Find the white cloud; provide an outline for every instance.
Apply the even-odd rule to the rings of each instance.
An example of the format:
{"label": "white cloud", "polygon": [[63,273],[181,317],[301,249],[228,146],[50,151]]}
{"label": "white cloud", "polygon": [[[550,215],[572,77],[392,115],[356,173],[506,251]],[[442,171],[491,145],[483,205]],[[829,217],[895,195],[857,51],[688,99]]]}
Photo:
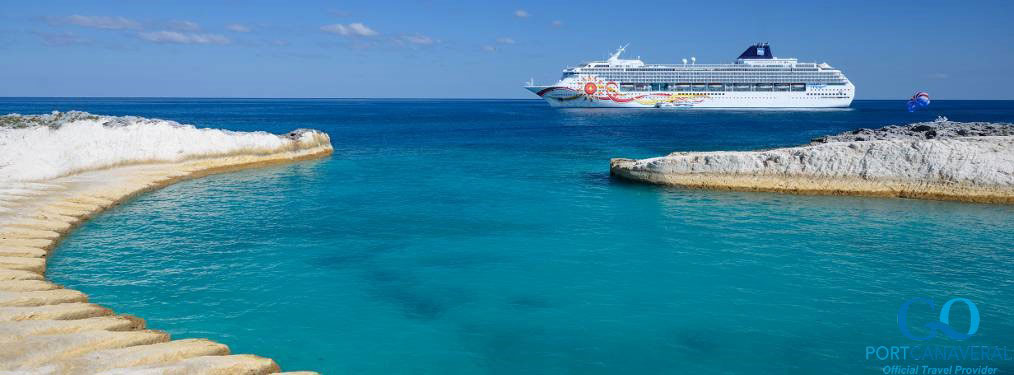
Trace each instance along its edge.
{"label": "white cloud", "polygon": [[226,29],[231,30],[229,31],[244,33],[251,32],[252,30],[251,28],[245,25],[241,24],[230,24],[226,26]]}
{"label": "white cloud", "polygon": [[430,45],[436,42],[433,38],[420,34],[416,34],[412,35],[407,35],[402,37],[401,39],[409,43],[421,45]]}
{"label": "white cloud", "polygon": [[141,27],[139,23],[130,19],[122,17],[96,16],[73,15],[64,17],[47,17],[46,19],[50,24],[57,25],[74,25],[84,27],[102,29],[132,29]]}
{"label": "white cloud", "polygon": [[77,45],[90,44],[91,40],[77,35],[71,32],[58,32],[54,33],[48,32],[36,32],[34,33],[41,38],[44,44],[51,46],[60,46]]}
{"label": "white cloud", "polygon": [[378,35],[378,33],[361,23],[352,23],[346,25],[340,24],[336,24],[321,26],[320,29],[325,32],[337,34],[344,36],[362,36],[366,37]]}
{"label": "white cloud", "polygon": [[500,44],[515,44],[516,42],[515,40],[509,37],[501,37],[496,39],[496,42]]}
{"label": "white cloud", "polygon": [[174,30],[191,32],[198,31],[201,29],[199,24],[191,21],[181,20],[174,20],[169,23],[169,28]]}
{"label": "white cloud", "polygon": [[140,33],[137,35],[142,39],[150,42],[157,43],[184,44],[216,44],[223,45],[231,42],[227,37],[217,34],[208,34],[184,33],[173,31],[159,31]]}
{"label": "white cloud", "polygon": [[364,36],[371,36],[376,35],[378,33],[361,23],[353,23],[348,25],[348,27],[354,34]]}
{"label": "white cloud", "polygon": [[522,9],[519,9],[514,12],[514,14],[515,16],[521,18],[526,18],[530,16],[530,15],[526,10]]}
{"label": "white cloud", "polygon": [[497,48],[491,45],[482,45],[481,48],[483,51],[488,52],[495,52]]}
{"label": "white cloud", "polygon": [[551,22],[551,25],[554,27],[560,27],[563,25],[562,21],[558,20],[555,20]]}

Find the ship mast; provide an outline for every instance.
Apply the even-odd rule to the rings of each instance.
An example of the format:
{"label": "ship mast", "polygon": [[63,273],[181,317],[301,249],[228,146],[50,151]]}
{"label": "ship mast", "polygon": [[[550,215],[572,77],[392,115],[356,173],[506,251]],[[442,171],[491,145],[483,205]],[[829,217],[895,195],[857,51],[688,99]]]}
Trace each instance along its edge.
{"label": "ship mast", "polygon": [[629,43],[627,44],[619,47],[617,51],[610,55],[608,59],[609,62],[613,62],[619,60],[619,56],[624,52],[626,47],[629,46]]}

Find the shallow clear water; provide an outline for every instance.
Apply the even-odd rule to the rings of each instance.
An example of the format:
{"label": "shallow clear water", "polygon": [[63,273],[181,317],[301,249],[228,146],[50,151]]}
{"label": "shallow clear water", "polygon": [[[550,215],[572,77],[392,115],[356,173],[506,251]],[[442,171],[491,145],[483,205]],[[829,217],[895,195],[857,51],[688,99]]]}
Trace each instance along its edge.
{"label": "shallow clear water", "polygon": [[[54,254],[47,271],[54,281],[88,293],[93,301],[146,319],[153,329],[168,330],[175,338],[206,337],[226,343],[236,352],[274,357],[285,369],[311,369],[329,373],[430,373],[434,374],[603,373],[879,373],[884,363],[864,358],[865,346],[913,344],[897,328],[898,305],[909,298],[926,296],[940,304],[954,296],[975,300],[982,315],[979,332],[964,343],[937,337],[934,344],[1014,345],[1014,207],[911,200],[700,191],[623,183],[608,178],[608,158],[655,156],[678,150],[750,149],[800,144],[820,135],[858,128],[931,119],[941,114],[955,120],[1014,121],[1014,102],[933,102],[933,112],[906,114],[903,102],[857,102],[852,110],[770,111],[553,110],[538,101],[106,99],[0,99],[0,112],[36,113],[72,109],[163,118],[210,127],[281,132],[302,126],[327,130],[337,150],[330,159],[220,175],[180,183],[140,197],[95,218],[70,235]],[[924,321],[933,312],[918,310],[910,319]],[[954,321],[967,320],[967,310],[954,309]],[[1009,371],[1011,361],[989,363]]]}

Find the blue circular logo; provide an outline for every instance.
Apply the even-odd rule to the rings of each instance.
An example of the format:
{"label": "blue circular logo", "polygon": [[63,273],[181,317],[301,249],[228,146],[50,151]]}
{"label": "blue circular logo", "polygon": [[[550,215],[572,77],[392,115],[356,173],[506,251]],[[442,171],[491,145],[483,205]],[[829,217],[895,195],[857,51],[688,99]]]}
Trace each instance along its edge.
{"label": "blue circular logo", "polygon": [[[957,340],[963,340],[969,338],[977,332],[979,327],[980,317],[977,307],[973,302],[965,298],[954,298],[948,301],[941,307],[938,321],[926,323],[923,326],[929,329],[929,333],[924,336],[916,336],[910,331],[908,321],[908,312],[911,306],[918,303],[927,305],[934,310],[936,309],[935,305],[932,300],[922,297],[911,299],[903,303],[900,308],[898,314],[898,325],[900,330],[903,335],[913,340],[922,341],[934,338],[939,331],[948,337]],[[959,302],[963,303],[969,308],[970,322],[967,332],[960,332],[951,327],[950,322],[950,311],[953,305]]]}

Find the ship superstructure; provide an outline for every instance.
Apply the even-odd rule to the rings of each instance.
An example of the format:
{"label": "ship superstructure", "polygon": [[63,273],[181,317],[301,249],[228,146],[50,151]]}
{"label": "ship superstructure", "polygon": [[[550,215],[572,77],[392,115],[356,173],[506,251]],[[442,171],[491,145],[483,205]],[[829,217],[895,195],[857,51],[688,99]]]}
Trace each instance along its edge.
{"label": "ship superstructure", "polygon": [[810,108],[849,107],[855,95],[855,87],[842,72],[825,63],[802,63],[793,58],[776,58],[767,43],[758,43],[747,48],[732,64],[697,64],[693,58],[689,63],[684,59],[683,64],[646,64],[639,59],[621,59],[625,46],[620,48],[605,61],[595,61],[564,69],[561,79],[553,85],[540,86],[529,83],[525,88],[545,99],[550,105],[558,107],[696,107],[725,108]]}

